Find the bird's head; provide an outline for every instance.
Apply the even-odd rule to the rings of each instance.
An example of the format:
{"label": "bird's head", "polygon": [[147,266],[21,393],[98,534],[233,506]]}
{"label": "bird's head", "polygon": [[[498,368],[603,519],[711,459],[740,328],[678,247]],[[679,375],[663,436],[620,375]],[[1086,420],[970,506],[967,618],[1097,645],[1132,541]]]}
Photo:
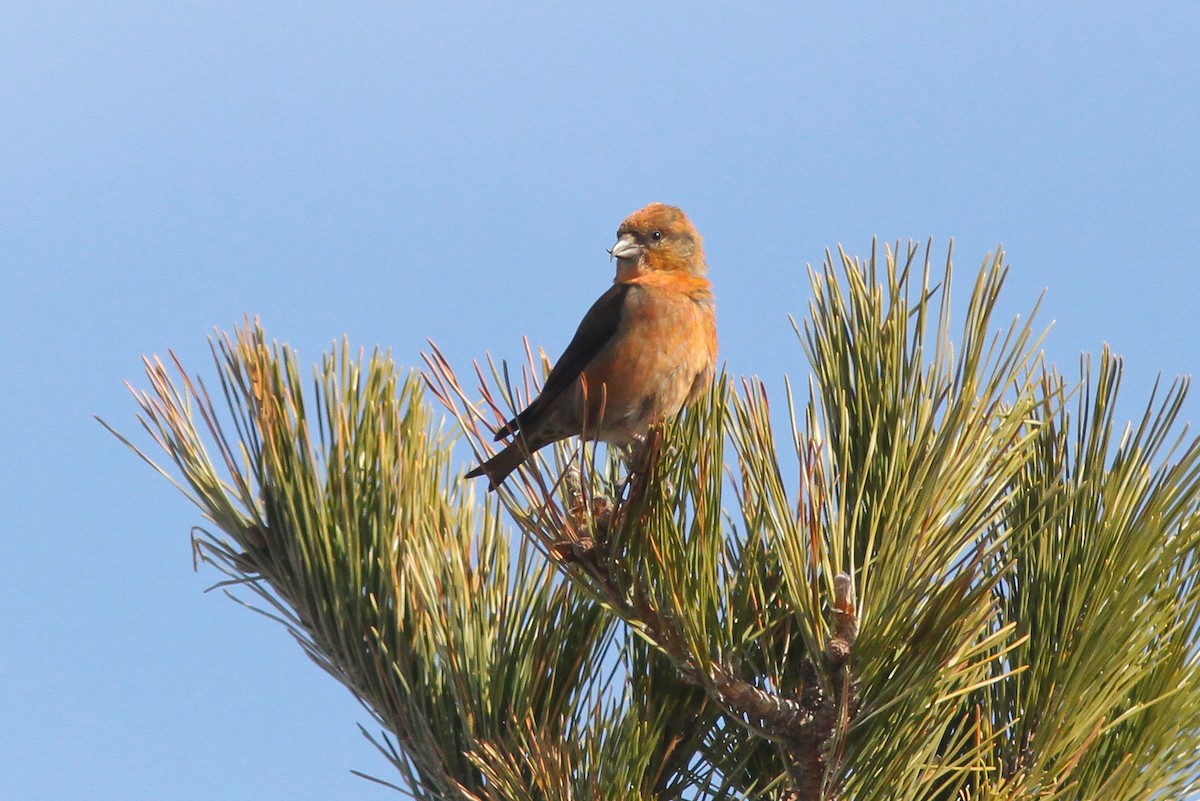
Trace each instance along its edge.
{"label": "bird's head", "polygon": [[707,271],[702,239],[684,212],[678,208],[660,203],[653,203],[632,214],[619,226],[617,242],[609,252],[617,261],[617,281],[627,280],[648,272],[662,272],[679,271],[703,276]]}

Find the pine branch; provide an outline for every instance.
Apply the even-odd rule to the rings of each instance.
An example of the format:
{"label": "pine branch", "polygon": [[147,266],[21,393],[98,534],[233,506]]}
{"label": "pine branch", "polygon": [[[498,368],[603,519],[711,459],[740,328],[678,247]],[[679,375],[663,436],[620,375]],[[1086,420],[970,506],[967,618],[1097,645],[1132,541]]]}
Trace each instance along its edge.
{"label": "pine branch", "polygon": [[[492,453],[489,421],[503,422],[534,393],[547,361],[530,350],[519,375],[491,361],[475,367],[484,401],[476,402],[435,347],[425,377],[402,376],[385,354],[354,357],[343,343],[304,381],[292,350],[268,341],[257,323],[213,341],[220,394],[171,360],[146,359],[149,391],[135,391],[143,431],[166,457],[164,466],[117,434],[199,507],[208,524],[192,535],[196,559],[221,571],[223,591],[286,627],[309,656],[361,699],[384,732],[370,738],[397,769],[397,786],[422,799],[771,799],[880,801],[1044,798],[1175,799],[1195,791],[1200,777],[1200,443],[1177,424],[1187,384],[1177,380],[1124,429],[1115,418],[1121,363],[1107,352],[1073,384],[1045,365],[1028,320],[997,328],[992,320],[1006,271],[1001,254],[984,261],[961,318],[951,314],[951,260],[937,278],[928,253],[911,246],[857,260],[840,251],[812,272],[811,319],[796,328],[812,367],[807,400],[787,385],[786,405],[774,409],[761,382],[720,379],[709,396],[657,432],[632,459],[572,442],[544,449],[481,506],[450,464],[452,439],[435,426],[424,392],[448,409],[478,458]],[[501,514],[512,519],[521,537],[511,542]],[[791,437],[774,434],[780,417]]]}

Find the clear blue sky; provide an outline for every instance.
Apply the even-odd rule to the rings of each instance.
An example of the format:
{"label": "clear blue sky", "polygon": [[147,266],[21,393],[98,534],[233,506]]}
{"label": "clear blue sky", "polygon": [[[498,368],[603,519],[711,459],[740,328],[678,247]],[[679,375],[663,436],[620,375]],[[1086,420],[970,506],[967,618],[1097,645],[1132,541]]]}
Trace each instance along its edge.
{"label": "clear blue sky", "polygon": [[187,531],[199,515],[90,419],[96,413],[132,433],[133,405],[121,381],[141,383],[139,357],[174,347],[194,370],[209,371],[204,337],[251,312],[313,362],[335,337],[390,347],[411,366],[429,336],[461,367],[486,353],[519,359],[522,334],[557,354],[589,304],[612,279],[606,249],[624,215],[654,199],[684,206],[705,237],[718,298],[723,357],[734,374],[804,377],[806,368],[785,316],[807,309],[805,266],[839,243],[865,254],[872,238],[955,240],[960,277],[1003,241],[1013,266],[1004,313],[1026,311],[1047,288],[1048,356],[1067,370],[1106,341],[1127,358],[1129,413],[1136,411],[1156,374],[1192,373],[1200,355],[1200,145],[1200,5],[1062,3],[802,4],[596,4],[547,12],[534,4],[475,5],[386,3],[6,3],[0,9],[0,374],[3,386],[0,534],[0,799],[394,799],[348,770],[387,771],[354,726],[367,715],[273,624],[203,590],[219,576],[192,572]]}

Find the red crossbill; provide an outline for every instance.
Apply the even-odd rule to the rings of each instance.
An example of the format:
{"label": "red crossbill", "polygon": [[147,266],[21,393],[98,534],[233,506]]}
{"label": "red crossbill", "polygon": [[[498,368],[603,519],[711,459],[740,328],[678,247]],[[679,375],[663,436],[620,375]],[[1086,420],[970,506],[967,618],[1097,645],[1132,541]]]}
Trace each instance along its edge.
{"label": "red crossbill", "polygon": [[618,240],[609,253],[617,260],[614,284],[588,310],[570,343],[549,374],[539,395],[521,412],[496,432],[496,441],[512,433],[518,436],[491,458],[468,473],[468,477],[487,475],[493,490],[537,449],[570,436],[581,435],[625,448],[641,440],[652,425],[679,412],[709,388],[714,377],[717,351],[715,304],[700,235],[681,209],[655,202],[629,216],[617,231]]}

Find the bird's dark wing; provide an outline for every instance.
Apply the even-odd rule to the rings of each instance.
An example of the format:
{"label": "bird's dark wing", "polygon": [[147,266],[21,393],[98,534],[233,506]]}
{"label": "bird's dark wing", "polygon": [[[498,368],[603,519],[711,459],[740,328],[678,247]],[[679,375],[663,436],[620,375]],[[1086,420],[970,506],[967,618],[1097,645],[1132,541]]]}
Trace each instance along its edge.
{"label": "bird's dark wing", "polygon": [[631,288],[629,284],[617,283],[605,292],[592,306],[584,317],[571,341],[549,374],[540,394],[529,406],[496,432],[496,440],[524,428],[557,398],[574,384],[584,369],[612,338],[618,330],[627,294]]}

